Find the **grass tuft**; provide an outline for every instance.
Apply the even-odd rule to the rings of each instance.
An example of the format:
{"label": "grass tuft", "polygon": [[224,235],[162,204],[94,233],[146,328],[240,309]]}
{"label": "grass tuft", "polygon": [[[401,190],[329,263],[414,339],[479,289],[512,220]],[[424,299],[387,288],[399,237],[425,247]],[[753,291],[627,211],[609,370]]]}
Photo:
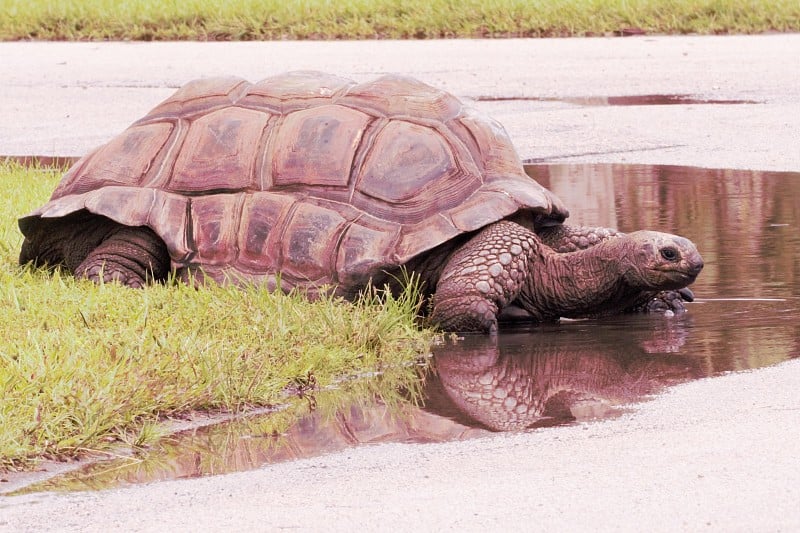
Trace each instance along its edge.
{"label": "grass tuft", "polygon": [[[45,168],[27,169],[12,163],[0,163],[0,366],[0,468],[21,468],[32,458],[74,456],[87,449],[101,450],[121,441],[140,447],[158,433],[154,426],[159,420],[197,410],[239,411],[285,401],[285,390],[311,376],[323,387],[346,376],[405,366],[426,352],[431,333],[414,325],[420,299],[413,287],[397,298],[371,291],[355,304],[329,297],[311,303],[299,294],[274,294],[256,287],[205,286],[198,289],[179,283],[154,286],[135,291],[115,284],[96,285],[59,271],[47,272],[16,265],[22,237],[16,227],[16,218],[44,202],[61,174]],[[399,380],[390,386],[411,386]]]}

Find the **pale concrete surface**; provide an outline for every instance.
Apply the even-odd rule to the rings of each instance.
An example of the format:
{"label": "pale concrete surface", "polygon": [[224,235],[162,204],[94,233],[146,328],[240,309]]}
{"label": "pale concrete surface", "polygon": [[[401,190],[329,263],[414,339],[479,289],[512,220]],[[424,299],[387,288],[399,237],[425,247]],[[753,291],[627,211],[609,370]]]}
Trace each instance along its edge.
{"label": "pale concrete surface", "polygon": [[[0,531],[344,530],[721,531],[800,531],[800,398],[800,360],[766,369],[705,380],[676,387],[620,419],[463,442],[432,445],[380,445],[227,476],[161,483],[96,493],[0,497]],[[625,39],[292,43],[0,43],[0,155],[77,155],[114,135],[189,78],[232,73],[253,80],[291,68],[325,69],[363,80],[385,71],[406,72],[465,97],[540,97],[690,94],[703,98],[754,100],[760,104],[626,107],[596,107],[527,100],[474,103],[505,123],[523,157],[601,161],[685,164],[713,167],[800,171],[800,34],[746,37],[652,37]]]}
{"label": "pale concrete surface", "polygon": [[[0,155],[80,155],[121,131],[186,81],[200,76],[237,75],[253,81],[291,69],[323,69],[363,81],[385,72],[404,72],[468,98],[512,98],[505,101],[479,101],[474,103],[504,123],[523,158],[582,161],[697,164],[697,154],[702,153],[701,166],[771,170],[797,170],[800,166],[800,34],[766,36],[601,38],[591,39],[497,40],[192,43],[0,43]],[[625,107],[579,106],[562,102],[519,100],[513,98],[605,97],[651,94],[687,94],[706,99],[755,101],[761,103],[742,105],[685,105]]]}

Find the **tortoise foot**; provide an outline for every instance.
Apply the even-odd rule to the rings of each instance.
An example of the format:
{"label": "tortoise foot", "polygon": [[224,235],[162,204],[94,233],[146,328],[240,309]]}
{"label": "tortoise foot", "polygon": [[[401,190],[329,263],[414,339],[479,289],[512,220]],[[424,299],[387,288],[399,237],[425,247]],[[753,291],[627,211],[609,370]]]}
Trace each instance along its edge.
{"label": "tortoise foot", "polygon": [[694,300],[693,293],[687,287],[679,290],[663,291],[657,294],[651,299],[641,305],[633,307],[628,311],[635,312],[655,313],[664,314],[670,312],[677,314],[686,312],[685,302],[690,302]]}
{"label": "tortoise foot", "polygon": [[88,254],[75,270],[75,275],[100,283],[117,282],[133,288],[142,288],[150,281],[161,281],[166,279],[170,266],[169,256],[165,245],[149,228],[139,227],[122,227],[119,231],[113,233]]}
{"label": "tortoise foot", "polygon": [[496,333],[498,328],[497,318],[498,310],[497,305],[483,296],[470,294],[444,299],[434,299],[434,307],[430,318],[431,322],[435,324],[444,331],[472,332]]}
{"label": "tortoise foot", "polygon": [[82,278],[90,280],[96,283],[118,283],[133,288],[143,288],[146,284],[147,280],[143,278],[131,270],[113,262],[105,262],[100,264],[90,264],[76,271],[76,276]]}

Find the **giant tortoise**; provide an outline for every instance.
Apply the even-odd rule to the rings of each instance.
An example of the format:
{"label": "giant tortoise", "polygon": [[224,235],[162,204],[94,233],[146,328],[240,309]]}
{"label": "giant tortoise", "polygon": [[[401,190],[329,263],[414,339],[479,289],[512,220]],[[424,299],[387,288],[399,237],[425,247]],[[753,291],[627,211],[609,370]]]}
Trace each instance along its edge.
{"label": "giant tortoise", "polygon": [[640,303],[662,290],[678,290],[693,282],[704,263],[693,244],[685,238],[656,232],[594,233],[593,246],[565,254],[552,249],[588,231],[560,225],[569,214],[559,199],[525,174],[518,156],[501,124],[463,105],[456,97],[406,76],[387,75],[365,84],[318,72],[293,72],[252,83],[238,78],[201,79],[187,84],[118,136],[81,159],[66,174],[47,203],[18,221],[24,240],[19,262],[63,266],[77,276],[138,286],[175,272],[181,277],[205,276],[217,281],[252,282],[286,290],[297,287],[314,294],[325,289],[350,298],[370,283],[381,284],[398,277],[402,267],[419,275],[432,302],[431,320],[447,330],[495,331],[499,312],[513,302],[537,320],[615,313]]}

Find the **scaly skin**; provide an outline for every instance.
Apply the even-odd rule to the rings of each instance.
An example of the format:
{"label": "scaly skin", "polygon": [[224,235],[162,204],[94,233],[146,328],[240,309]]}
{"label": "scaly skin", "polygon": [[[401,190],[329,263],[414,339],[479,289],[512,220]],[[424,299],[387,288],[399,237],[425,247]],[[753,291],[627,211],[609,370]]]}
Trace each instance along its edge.
{"label": "scaly skin", "polygon": [[123,227],[109,233],[106,237],[75,269],[75,276],[96,281],[110,282],[115,281],[134,288],[142,288],[151,280],[165,280],[170,270],[170,258],[166,247],[161,239],[151,230],[145,227]]}
{"label": "scaly skin", "polygon": [[[615,229],[602,227],[576,226],[565,224],[542,228],[536,232],[541,239],[543,243],[560,253],[567,253],[585,249],[610,239],[624,234]],[[684,312],[686,308],[684,302],[691,302],[694,298],[692,291],[686,287],[681,289],[656,292],[644,292],[639,300],[631,305],[625,312]]]}
{"label": "scaly skin", "polygon": [[560,254],[544,244],[535,233],[513,222],[501,221],[487,227],[451,255],[443,270],[434,294],[431,320],[445,330],[496,332],[498,312],[512,302],[518,303],[535,319],[541,321],[567,317],[587,317],[621,312],[640,301],[643,293],[680,289],[692,283],[704,264],[693,243],[684,238],[656,232],[636,232],[608,239],[584,250]]}
{"label": "scaly skin", "polygon": [[536,232],[543,243],[554,250],[560,253],[567,253],[587,249],[608,239],[622,234],[615,229],[602,227],[580,226],[574,226],[566,224],[559,225],[542,228]]}
{"label": "scaly skin", "polygon": [[449,331],[496,331],[498,312],[518,298],[524,282],[534,269],[534,264],[543,264],[542,251],[545,247],[534,233],[512,222],[502,221],[489,226],[459,249],[450,255],[439,278],[433,300],[432,322]]}

